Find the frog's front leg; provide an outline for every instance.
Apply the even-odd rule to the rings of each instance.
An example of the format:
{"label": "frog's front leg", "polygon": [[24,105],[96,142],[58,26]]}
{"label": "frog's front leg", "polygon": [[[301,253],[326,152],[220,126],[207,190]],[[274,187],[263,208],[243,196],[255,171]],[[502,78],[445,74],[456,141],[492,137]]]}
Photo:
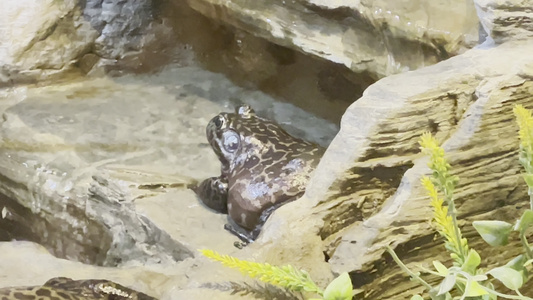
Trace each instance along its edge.
{"label": "frog's front leg", "polygon": [[219,212],[226,214],[228,213],[227,205],[228,189],[228,185],[227,178],[223,176],[218,177],[212,177],[205,180],[201,182],[199,186],[194,189],[195,192],[204,204],[208,207]]}
{"label": "frog's front leg", "polygon": [[253,242],[259,235],[262,229],[264,224],[269,217],[273,212],[275,210],[288,202],[282,202],[269,207],[261,212],[257,225],[250,231],[245,229],[238,225],[233,222],[225,225],[224,228],[228,231],[236,236],[242,241],[244,242],[244,246]]}
{"label": "frog's front leg", "polygon": [[237,225],[232,222],[229,223],[224,225],[224,229],[228,231],[232,234],[239,238],[244,244],[241,246],[245,246],[253,242],[257,236],[258,235],[254,236],[253,233]]}

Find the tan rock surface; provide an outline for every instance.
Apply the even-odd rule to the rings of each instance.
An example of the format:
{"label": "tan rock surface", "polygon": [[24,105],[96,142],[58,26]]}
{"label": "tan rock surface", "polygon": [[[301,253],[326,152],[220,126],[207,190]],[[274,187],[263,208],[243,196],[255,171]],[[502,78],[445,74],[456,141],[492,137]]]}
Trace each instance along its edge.
{"label": "tan rock surface", "polygon": [[0,86],[11,81],[23,80],[24,81],[40,79],[59,72],[68,67],[81,55],[85,53],[99,34],[87,24],[80,20],[81,11],[77,5],[77,1],[64,1],[60,2],[51,0],[39,1],[29,0],[3,2],[0,11],[0,61],[2,66],[0,70]]}
{"label": "tan rock surface", "polygon": [[478,39],[478,25],[473,4],[469,1],[460,0],[451,2],[421,1],[324,1],[318,0],[308,1],[254,2],[239,0],[226,1],[212,0],[188,1],[191,7],[211,18],[224,21],[278,44],[346,66],[356,72],[368,72],[377,78],[404,71],[411,70],[435,63],[450,56],[455,55],[475,45]]}
{"label": "tan rock surface", "polygon": [[533,1],[529,0],[514,1],[496,0],[475,0],[474,2],[478,11],[479,17],[481,23],[489,34],[498,44],[510,40],[533,38],[533,12],[531,8],[533,7]]}
{"label": "tan rock surface", "polygon": [[[162,273],[166,283],[148,294],[159,294],[162,299],[203,299],[205,292],[220,300],[230,294],[212,290],[202,284],[244,280],[238,271],[229,270],[200,256],[197,249],[208,248],[242,258],[268,261],[252,252],[239,250],[233,244],[238,239],[223,228],[228,216],[215,213],[201,205],[195,194],[187,188],[187,184],[220,174],[220,163],[205,139],[205,127],[209,120],[222,111],[232,111],[237,104],[248,103],[262,116],[276,120],[295,135],[327,145],[338,129],[335,125],[312,116],[290,104],[277,102],[264,94],[239,88],[220,75],[192,67],[182,68],[173,66],[156,75],[90,79],[47,86],[27,86],[3,90],[1,94],[0,151],[0,236],[1,240],[24,239],[41,243],[56,256],[91,264],[122,268],[139,265]],[[24,285],[41,284],[48,279],[43,275],[37,280],[24,281]],[[62,266],[50,267],[54,277],[62,274]],[[7,269],[20,268],[25,260],[19,260]],[[285,258],[294,258],[288,251]],[[98,275],[92,271],[87,278]],[[304,267],[313,262],[305,261]],[[116,282],[128,284],[128,280]]]}
{"label": "tan rock surface", "polygon": [[[443,143],[455,173],[461,180],[456,192],[459,213],[465,236],[471,239],[470,245],[478,250],[488,265],[500,264],[512,258],[520,248],[516,240],[504,250],[487,247],[471,228],[471,221],[479,219],[502,219],[513,222],[528,205],[527,188],[520,175],[521,169],[517,154],[518,145],[517,130],[512,112],[513,105],[520,104],[533,110],[533,59],[531,52],[533,40],[509,42],[492,48],[473,49],[461,55],[427,68],[383,79],[367,89],[364,96],[352,105],[343,117],[340,131],[328,149],[313,177],[304,197],[277,210],[267,225],[256,249],[273,257],[287,240],[296,245],[305,245],[311,236],[317,234],[323,239],[323,250],[331,257],[329,263],[335,273],[350,271],[356,285],[365,289],[365,299],[407,299],[414,291],[405,291],[417,284],[405,282],[406,277],[384,252],[384,246],[392,244],[411,268],[421,263],[429,267],[432,260],[450,261],[440,240],[433,241],[434,232],[429,225],[431,214],[429,202],[420,186],[420,177],[428,173],[427,159],[420,155],[417,142],[423,132],[430,131]],[[323,254],[316,252],[315,260],[323,260]],[[513,57],[511,61],[501,57]]]}
{"label": "tan rock surface", "polygon": [[227,280],[238,280],[242,278],[238,272],[229,272],[204,258],[195,261],[189,260],[180,264],[166,264],[108,268],[93,266],[54,257],[41,246],[30,242],[18,241],[0,243],[0,288],[6,287],[27,286],[41,285],[52,277],[67,277],[75,280],[90,279],[107,279],[162,300],[181,299],[207,299],[204,297],[210,297],[218,299],[247,299],[218,290],[210,289],[189,283],[184,274],[201,278],[208,282],[216,282],[223,278]]}
{"label": "tan rock surface", "polygon": [[[154,76],[88,80],[41,87],[29,86],[0,91],[2,119],[0,123],[0,180],[1,236],[7,239],[25,237],[42,243],[57,256],[108,266],[132,267],[142,265],[137,273],[109,275],[111,279],[127,285],[140,283],[142,291],[166,299],[202,299],[205,295],[222,300],[229,295],[204,288],[201,284],[243,278],[239,275],[197,256],[196,249],[206,247],[243,258],[280,265],[289,263],[306,270],[324,287],[336,272],[350,271],[356,287],[365,288],[365,299],[401,299],[411,296],[414,287],[384,253],[383,246],[391,244],[410,267],[436,259],[449,261],[428,222],[431,210],[418,181],[427,172],[426,159],[419,155],[417,142],[422,132],[430,131],[443,143],[455,172],[461,179],[457,192],[458,207],[465,235],[491,266],[515,255],[514,249],[490,249],[474,234],[470,221],[477,219],[504,219],[512,222],[527,204],[525,185],[520,177],[521,168],[518,163],[516,130],[511,110],[517,102],[533,109],[533,63],[528,2],[476,1],[484,27],[495,41],[427,68],[385,78],[368,89],[362,98],[350,106],[342,120],[342,127],[321,162],[303,199],[280,208],[268,221],[258,241],[241,251],[232,246],[235,238],[221,229],[226,217],[206,210],[186,187],[188,183],[219,173],[218,162],[204,140],[205,123],[216,113],[233,108],[240,101],[251,104],[261,114],[288,126],[296,135],[327,145],[336,128],[329,123],[312,117],[288,104],[278,103],[260,93],[244,91],[217,75],[192,68],[166,70]],[[414,10],[415,3],[354,2],[292,1],[273,3],[203,0],[189,1],[194,8],[211,17],[225,21],[280,44],[380,77],[434,63],[472,46],[477,39],[477,21],[469,3],[460,1],[453,5],[425,1],[426,10]],[[79,12],[67,4],[50,16],[43,14],[42,28],[31,26],[33,36],[65,37],[61,31],[46,30],[60,12],[66,12],[65,23]],[[92,15],[105,11],[101,21],[117,24],[128,14],[114,6],[99,7],[97,0]],[[21,41],[22,57],[32,49],[47,52],[58,48],[53,39],[36,42],[32,38]],[[128,45],[119,34],[98,39],[101,52],[114,57],[113,44]],[[68,62],[52,56],[44,65],[62,69],[85,46],[75,47],[62,53]],[[45,270],[55,269],[62,277],[78,272],[43,263]],[[3,268],[0,278],[12,275],[21,264]],[[264,60],[252,65],[253,56],[241,61],[244,67],[263,66]],[[0,80],[13,79],[10,64]],[[136,274],[149,274],[153,279],[138,279]],[[97,277],[99,269],[93,269],[86,275]],[[258,41],[247,54],[265,44]],[[258,77],[277,74],[269,69]],[[441,12],[457,18],[439,18]],[[44,9],[57,2],[42,2]],[[6,265],[7,257],[0,257],[0,264]],[[22,257],[33,255],[21,250]],[[26,278],[25,285],[37,280]]]}

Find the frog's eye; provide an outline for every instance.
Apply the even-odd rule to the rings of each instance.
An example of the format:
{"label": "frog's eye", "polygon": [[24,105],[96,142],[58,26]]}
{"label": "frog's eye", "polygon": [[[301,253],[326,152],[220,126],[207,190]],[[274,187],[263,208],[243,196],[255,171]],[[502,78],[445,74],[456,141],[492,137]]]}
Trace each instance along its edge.
{"label": "frog's eye", "polygon": [[217,129],[221,129],[224,124],[225,120],[223,116],[220,115],[214,118],[214,123]]}
{"label": "frog's eye", "polygon": [[239,148],[240,144],[240,140],[239,136],[236,132],[232,131],[227,131],[223,133],[223,146],[226,151],[232,153],[236,151]]}

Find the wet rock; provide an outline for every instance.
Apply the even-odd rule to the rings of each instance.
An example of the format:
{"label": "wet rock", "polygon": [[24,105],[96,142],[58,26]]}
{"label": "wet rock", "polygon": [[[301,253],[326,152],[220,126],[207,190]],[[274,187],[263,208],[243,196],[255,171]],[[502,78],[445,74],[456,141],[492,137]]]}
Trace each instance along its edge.
{"label": "wet rock", "polygon": [[221,2],[208,0],[188,1],[189,5],[208,17],[226,22],[272,42],[337,63],[344,65],[356,72],[368,72],[376,78],[433,64],[441,60],[457,54],[476,45],[479,37],[479,27],[474,6],[470,1],[439,2],[431,1],[406,2],[390,1],[326,1],[316,0],[269,2],[250,2],[239,0]]}
{"label": "wet rock", "polygon": [[116,0],[89,0],[85,2],[83,9],[83,16],[99,34],[95,44],[95,51],[100,57],[119,59],[124,53],[124,49],[128,49],[128,51],[139,51],[143,34],[143,29],[148,27],[153,19],[153,6],[151,0],[136,0],[132,1]]}
{"label": "wet rock", "polygon": [[[305,269],[324,287],[332,277],[331,272],[349,271],[357,287],[363,287],[369,299],[406,298],[413,286],[384,253],[383,246],[391,244],[408,266],[435,259],[445,262],[449,259],[429,226],[430,208],[418,181],[427,172],[426,160],[419,155],[417,142],[421,132],[430,131],[442,142],[461,181],[456,194],[464,233],[490,265],[514,255],[513,249],[504,253],[485,247],[469,225],[473,219],[515,219],[527,205],[526,188],[520,176],[515,125],[511,110],[516,102],[532,109],[533,72],[527,13],[524,9],[522,23],[510,18],[490,18],[496,4],[477,2],[486,29],[499,45],[486,44],[438,64],[412,72],[388,77],[369,87],[364,96],[350,107],[342,119],[342,127],[317,169],[304,197],[277,210],[266,224],[259,240],[241,251],[232,246],[236,239],[221,229],[227,218],[203,208],[187,185],[219,173],[219,163],[204,139],[205,125],[211,117],[244,102],[253,106],[260,115],[277,120],[293,134],[327,146],[337,128],[290,105],[276,102],[261,93],[242,90],[218,75],[194,68],[168,68],[159,75],[85,80],[42,87],[29,86],[0,91],[0,137],[0,173],[1,237],[6,240],[27,239],[42,243],[57,256],[98,265],[123,267],[137,265],[156,270],[158,283],[144,292],[166,299],[204,299],[209,292],[218,300],[220,292],[206,290],[205,284],[242,278],[197,256],[196,248],[208,248],[243,258],[280,265],[289,263]],[[267,19],[250,19],[242,1],[211,3],[191,0],[191,5],[211,17],[223,20],[275,42],[337,62],[358,72],[367,71],[378,77],[423,66],[462,52],[477,42],[477,19],[471,14],[451,20],[429,14],[440,10],[450,14],[461,5],[443,7],[422,12],[387,4],[390,14],[377,3],[359,2],[355,8],[338,1],[333,4],[314,2],[254,3],[269,13]],[[88,2],[91,11],[77,11],[74,4],[63,8],[99,22],[91,24],[90,35],[100,36],[95,52],[84,51],[79,66],[88,73],[111,70],[118,55],[112,44],[134,47],[142,39],[137,30],[121,25],[128,13],[113,6],[123,2]],[[287,48],[263,49],[267,44],[238,32],[237,39],[248,43],[231,47],[243,53],[236,63],[251,72],[258,67],[257,80],[267,81],[279,74],[300,79],[283,67],[306,61]],[[353,74],[337,66],[311,71],[318,74],[315,88],[325,95],[346,99],[357,90],[339,91],[331,87],[354,84]],[[150,13],[141,13],[134,23],[142,27],[149,23]],[[103,29],[120,27],[131,42]],[[431,16],[430,23],[411,23],[407,29],[399,25]],[[134,11],[149,2],[132,1]],[[136,54],[128,56],[133,66],[138,62]],[[462,3],[466,13],[472,10],[471,4]],[[41,284],[49,278],[37,283],[26,282],[15,285]],[[266,60],[249,55],[255,51]],[[263,69],[273,61],[280,65]],[[317,109],[329,110],[326,104]],[[173,269],[156,269],[167,265]]]}
{"label": "wet rock", "polygon": [[[0,278],[11,278],[0,282],[2,286],[40,285],[52,277],[63,276],[79,279],[108,279],[163,299],[205,299],[207,294],[217,299],[239,299],[234,295],[214,287],[224,287],[229,281],[242,282],[245,278],[237,271],[233,272],[198,255],[197,249],[207,248],[253,260],[253,252],[243,252],[233,245],[238,239],[223,229],[228,217],[205,208],[186,185],[220,173],[220,163],[208,145],[205,136],[205,126],[210,119],[221,111],[232,111],[237,104],[248,103],[262,116],[276,120],[294,135],[325,145],[329,143],[338,129],[335,125],[312,116],[289,104],[276,102],[262,93],[243,90],[235,86],[222,76],[192,67],[184,68],[170,67],[158,75],[85,80],[42,87],[19,87],[1,91],[0,154],[0,212],[0,235],[6,240],[31,240],[40,243],[58,257],[95,265],[102,265],[108,268],[83,267],[67,268],[54,262],[45,263],[42,256],[29,253],[18,243],[0,243],[0,247],[13,247],[11,252],[17,254],[15,258],[0,248]],[[9,270],[24,270],[25,276],[19,277]],[[23,268],[28,264],[35,264],[35,273]],[[135,272],[130,271],[132,266],[139,267]]]}
{"label": "wet rock", "polygon": [[204,259],[189,260],[180,264],[157,264],[146,266],[132,266],[120,268],[97,267],[54,257],[41,246],[30,242],[15,241],[13,242],[0,242],[0,250],[2,254],[0,258],[0,289],[8,287],[21,286],[38,286],[43,284],[51,278],[56,277],[68,277],[76,280],[95,279],[112,281],[162,300],[179,299],[203,299],[207,296],[217,299],[251,299],[234,295],[227,292],[208,287],[202,287],[200,283],[189,282],[183,274],[203,279],[212,284],[219,282],[225,282],[219,278],[238,281],[242,276],[237,272],[229,272],[225,269]]}
{"label": "wet rock", "polygon": [[289,104],[280,103],[259,92],[250,92],[234,86],[222,76],[195,68],[170,68],[153,76],[86,80],[43,87],[23,87],[3,91],[0,155],[2,220],[0,225],[21,230],[7,232],[5,239],[28,239],[41,243],[57,256],[98,265],[113,266],[137,263],[172,263],[194,257],[197,249],[207,247],[227,253],[237,250],[232,243],[238,239],[225,231],[226,216],[215,213],[202,206],[188,185],[220,173],[220,163],[206,142],[205,127],[210,119],[222,111],[232,111],[237,104],[248,103],[262,116],[276,120],[294,135],[325,145],[329,143],[338,129],[334,124],[313,117]]}

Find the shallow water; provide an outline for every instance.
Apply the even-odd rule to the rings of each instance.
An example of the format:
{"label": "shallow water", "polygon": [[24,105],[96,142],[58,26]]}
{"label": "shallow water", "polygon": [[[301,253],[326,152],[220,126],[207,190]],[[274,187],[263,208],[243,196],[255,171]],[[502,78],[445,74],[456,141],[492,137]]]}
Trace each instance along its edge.
{"label": "shallow water", "polygon": [[[58,256],[90,263],[114,265],[142,258],[144,250],[131,251],[130,239],[142,241],[166,253],[166,247],[183,247],[172,243],[172,239],[187,244],[183,249],[222,244],[232,247],[233,237],[222,230],[226,217],[207,210],[185,186],[189,183],[219,174],[220,164],[206,141],[205,127],[210,119],[220,112],[233,110],[236,105],[250,104],[258,115],[275,120],[293,135],[327,146],[339,129],[335,124],[314,116],[291,104],[280,102],[261,92],[244,89],[233,84],[224,76],[193,67],[169,66],[157,74],[147,75],[132,75],[116,78],[79,79],[73,82],[54,85],[11,88],[4,96],[6,101],[0,131],[3,138],[1,146],[3,158],[13,166],[7,190],[13,189],[17,182],[28,188],[24,193],[12,193],[6,197],[16,198],[35,215],[28,219],[13,206],[6,206],[10,217],[2,224],[11,226],[18,221],[20,228],[30,228],[17,234],[15,238],[33,240],[41,243]],[[128,211],[147,218],[140,221],[147,224],[146,232],[130,233],[139,229],[139,219],[128,215]],[[184,259],[169,253],[162,255],[168,259]],[[131,232],[125,235],[116,233],[122,231]],[[105,227],[114,228],[106,234]],[[100,240],[98,236],[110,236]],[[154,239],[150,235],[162,236]],[[7,239],[14,238],[6,234]]]}

